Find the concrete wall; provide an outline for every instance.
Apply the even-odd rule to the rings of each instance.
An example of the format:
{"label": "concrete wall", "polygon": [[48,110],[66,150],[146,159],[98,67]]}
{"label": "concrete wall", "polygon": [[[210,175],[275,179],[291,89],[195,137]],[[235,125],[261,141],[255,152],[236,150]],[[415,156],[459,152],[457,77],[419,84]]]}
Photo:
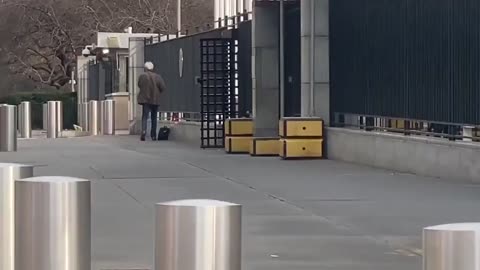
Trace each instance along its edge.
{"label": "concrete wall", "polygon": [[253,98],[252,102],[254,123],[254,135],[257,137],[272,137],[278,135],[279,106],[280,96],[279,65],[279,6],[277,2],[265,3],[259,1],[255,1],[253,10],[252,33],[252,67],[253,85],[252,94]]}
{"label": "concrete wall", "polygon": [[[170,140],[198,146],[200,146],[201,142],[201,124],[197,122],[178,122],[178,123],[167,121],[159,121],[157,126],[160,128],[167,125],[171,129]],[[141,135],[141,120],[138,120],[131,124],[130,135]],[[150,132],[151,123],[149,119],[147,127],[147,136]]]}
{"label": "concrete wall", "polygon": [[345,129],[332,128],[328,128],[327,133],[327,150],[329,159],[338,160],[355,163],[425,176],[438,177],[451,180],[466,180],[474,182],[480,182],[480,144],[459,142],[451,142],[441,139],[437,139],[430,137],[411,137],[407,136]]}
{"label": "concrete wall", "polygon": [[[301,98],[302,116],[313,116],[322,117],[328,125],[330,118],[330,111],[329,60],[329,0],[301,0],[301,45],[302,53],[301,66]],[[312,51],[311,40],[311,11],[314,2],[314,46]],[[311,92],[311,61],[313,61],[314,73],[314,78],[313,103]]]}
{"label": "concrete wall", "polygon": [[141,116],[141,106],[138,106],[137,101],[137,96],[139,91],[138,86],[138,79],[140,75],[144,73],[144,47],[145,43],[144,38],[130,38],[129,41],[129,92],[130,96],[129,115],[129,120],[133,121]]}

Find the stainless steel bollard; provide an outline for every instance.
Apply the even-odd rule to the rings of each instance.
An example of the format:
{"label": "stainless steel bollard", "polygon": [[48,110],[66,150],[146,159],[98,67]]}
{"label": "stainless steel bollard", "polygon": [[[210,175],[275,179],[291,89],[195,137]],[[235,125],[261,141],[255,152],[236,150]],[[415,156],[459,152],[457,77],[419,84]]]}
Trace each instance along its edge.
{"label": "stainless steel bollard", "polygon": [[107,135],[115,135],[115,128],[116,130],[115,121],[115,101],[113,100],[106,100],[105,103],[105,111],[104,118],[105,123],[104,134]]}
{"label": "stainless steel bollard", "polygon": [[47,106],[47,138],[49,138],[53,139],[58,138],[58,130],[57,126],[58,122],[57,117],[57,105],[56,101],[48,101]]}
{"label": "stainless steel bollard", "polygon": [[16,106],[10,105],[4,105],[0,107],[0,152],[13,152],[17,151],[17,111]]}
{"label": "stainless steel bollard", "polygon": [[21,138],[25,138],[28,139],[32,137],[32,125],[31,106],[31,102],[25,101],[20,104],[18,108],[18,127]]}
{"label": "stainless steel bollard", "polygon": [[0,163],[0,216],[2,217],[0,220],[0,237],[1,241],[0,248],[0,269],[5,270],[15,270],[14,265],[14,254],[15,244],[14,246],[15,239],[14,235],[15,229],[15,214],[14,210],[15,206],[15,180],[23,178],[33,177],[33,167],[27,165],[4,163]]}
{"label": "stainless steel bollard", "polygon": [[42,126],[43,124],[43,130],[47,130],[48,114],[48,107],[47,103],[46,103],[42,105],[43,113],[43,121]]}
{"label": "stainless steel bollard", "polygon": [[157,270],[241,270],[241,231],[242,213],[241,206],[225,202],[208,200],[189,200],[156,204],[155,268]]}
{"label": "stainless steel bollard", "polygon": [[100,107],[99,108],[99,129],[100,135],[104,135],[105,133],[105,102],[104,100],[99,102]]}
{"label": "stainless steel bollard", "polygon": [[88,129],[90,133],[90,135],[95,136],[99,135],[98,134],[99,128],[99,116],[98,109],[99,109],[98,105],[98,101],[92,99],[89,103],[88,110],[89,115],[88,117],[88,121],[89,127]]}
{"label": "stainless steel bollard", "polygon": [[81,104],[77,104],[77,125],[83,128],[83,114],[82,109],[83,111],[83,106]]}
{"label": "stainless steel bollard", "polygon": [[480,247],[480,223],[465,223],[463,224],[451,224],[429,227],[423,229],[423,253],[424,251],[423,266],[424,270],[480,270],[480,257],[478,251]]}
{"label": "stainless steel bollard", "polygon": [[88,103],[82,103],[82,107],[83,107],[82,111],[83,115],[83,123],[82,128],[83,126],[84,131],[88,131],[89,129],[89,120],[88,122],[89,114],[89,108]]}
{"label": "stainless steel bollard", "polygon": [[57,125],[56,123],[57,132],[57,136],[61,136],[61,134],[63,130],[63,103],[60,101],[55,101],[56,107],[56,119]]}
{"label": "stainless steel bollard", "polygon": [[15,186],[15,270],[91,270],[91,194],[90,181],[82,179],[63,177],[39,177],[17,180]]}

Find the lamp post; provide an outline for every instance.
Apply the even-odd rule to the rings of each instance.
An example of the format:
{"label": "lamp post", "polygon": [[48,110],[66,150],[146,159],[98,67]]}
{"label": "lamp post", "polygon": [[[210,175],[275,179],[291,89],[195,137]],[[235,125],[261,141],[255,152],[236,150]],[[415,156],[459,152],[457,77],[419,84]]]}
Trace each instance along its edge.
{"label": "lamp post", "polygon": [[177,33],[180,35],[182,29],[181,28],[181,22],[182,24],[181,15],[181,0],[177,0]]}

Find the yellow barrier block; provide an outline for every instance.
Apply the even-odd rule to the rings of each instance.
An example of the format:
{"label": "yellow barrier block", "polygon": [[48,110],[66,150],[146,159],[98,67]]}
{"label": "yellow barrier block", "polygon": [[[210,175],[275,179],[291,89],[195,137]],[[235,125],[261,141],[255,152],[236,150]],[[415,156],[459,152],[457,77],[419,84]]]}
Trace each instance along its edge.
{"label": "yellow barrier block", "polygon": [[323,139],[280,139],[280,151],[279,155],[284,159],[307,158],[323,158]]}
{"label": "yellow barrier block", "polygon": [[252,140],[252,137],[248,136],[241,136],[237,137],[226,137],[225,142],[225,150],[227,153],[234,154],[248,154],[250,149],[250,144]]}
{"label": "yellow barrier block", "polygon": [[225,126],[224,124],[225,131],[225,135],[228,136],[252,136],[253,134],[253,120],[249,118],[240,118],[236,119],[229,119],[225,121]]}
{"label": "yellow barrier block", "polygon": [[405,121],[403,120],[393,120],[392,122],[393,128],[400,129],[404,129],[405,127]]}
{"label": "yellow barrier block", "polygon": [[270,138],[253,138],[251,142],[250,148],[250,152],[251,156],[278,156],[279,152],[279,138],[272,137]]}
{"label": "yellow barrier block", "polygon": [[284,138],[307,137],[323,137],[323,133],[324,123],[322,119],[318,118],[284,118],[280,120],[279,127],[279,133],[280,137]]}

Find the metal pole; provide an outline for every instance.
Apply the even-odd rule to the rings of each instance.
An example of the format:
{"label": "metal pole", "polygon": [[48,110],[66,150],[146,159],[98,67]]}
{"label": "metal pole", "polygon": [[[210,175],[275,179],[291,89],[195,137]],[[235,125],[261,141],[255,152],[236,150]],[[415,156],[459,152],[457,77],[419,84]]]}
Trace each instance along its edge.
{"label": "metal pole", "polygon": [[77,104],[77,118],[78,126],[82,127],[83,130],[83,120],[84,122],[83,117],[83,107],[81,103]]}
{"label": "metal pole", "polygon": [[57,136],[61,136],[61,134],[63,130],[63,105],[62,101],[55,101],[56,103],[56,111],[57,131]]}
{"label": "metal pole", "polygon": [[16,180],[15,188],[15,270],[91,270],[91,189],[89,180],[66,177],[39,177]]}
{"label": "metal pole", "polygon": [[82,104],[83,122],[83,126],[84,131],[88,131],[89,129],[89,106],[87,102],[83,103]]}
{"label": "metal pole", "polygon": [[31,116],[31,102],[25,101],[20,104],[18,108],[19,116],[19,127],[20,135],[22,138],[26,138],[28,139],[32,137]]}
{"label": "metal pole", "polygon": [[113,100],[106,100],[105,103],[105,113],[104,117],[105,121],[105,135],[115,135],[116,128],[115,125],[115,101]]}
{"label": "metal pole", "polygon": [[15,205],[15,180],[23,178],[33,177],[33,167],[31,166],[18,164],[0,163],[0,216],[2,217],[0,220],[0,237],[2,243],[0,245],[0,269],[5,270],[15,270],[14,264],[15,238],[15,211],[14,213]]}
{"label": "metal pole", "polygon": [[478,250],[480,246],[480,223],[466,223],[462,224],[451,224],[428,227],[423,230],[423,270],[476,270],[480,269],[480,258],[478,255]]}
{"label": "metal pole", "polygon": [[182,20],[181,15],[182,17],[181,4],[181,0],[177,0],[177,33],[181,33],[182,28],[181,23],[182,25]]}
{"label": "metal pole", "polygon": [[16,106],[10,105],[2,105],[0,108],[0,152],[13,152],[17,151],[17,111]]}
{"label": "metal pole", "polygon": [[98,136],[99,126],[98,119],[99,121],[98,112],[98,101],[94,100],[91,100],[88,105],[88,121],[89,127],[88,129],[90,133],[90,135],[94,136]]}
{"label": "metal pole", "polygon": [[315,0],[310,0],[311,5],[310,8],[310,101],[309,106],[310,104],[310,111],[309,109],[310,116],[315,116],[316,112],[315,107],[315,92],[314,94],[315,88]]}
{"label": "metal pole", "polygon": [[224,24],[223,25],[223,21],[225,18],[225,0],[219,0],[219,18],[215,18],[219,20],[218,24],[220,29]]}
{"label": "metal pole", "polygon": [[43,113],[43,130],[47,130],[48,114],[48,107],[47,103],[46,103],[42,105]]}
{"label": "metal pole", "polygon": [[57,116],[57,105],[56,101],[48,101],[47,104],[47,138],[54,139],[58,137],[58,132],[57,123],[58,125]]}
{"label": "metal pole", "polygon": [[285,117],[285,62],[285,54],[284,49],[285,45],[284,34],[284,1],[280,0],[280,23],[279,21],[280,27],[280,81],[280,118]]}
{"label": "metal pole", "polygon": [[207,200],[188,200],[156,204],[155,270],[241,270],[241,240],[242,206],[226,202]]}
{"label": "metal pole", "polygon": [[220,16],[220,1],[222,0],[214,0],[214,21],[215,23],[214,24],[215,28],[219,27],[219,24],[215,22],[221,17]]}
{"label": "metal pole", "polygon": [[104,135],[105,133],[106,122],[105,117],[105,100],[103,100],[98,103],[100,104],[99,111],[99,123],[100,135]]}

